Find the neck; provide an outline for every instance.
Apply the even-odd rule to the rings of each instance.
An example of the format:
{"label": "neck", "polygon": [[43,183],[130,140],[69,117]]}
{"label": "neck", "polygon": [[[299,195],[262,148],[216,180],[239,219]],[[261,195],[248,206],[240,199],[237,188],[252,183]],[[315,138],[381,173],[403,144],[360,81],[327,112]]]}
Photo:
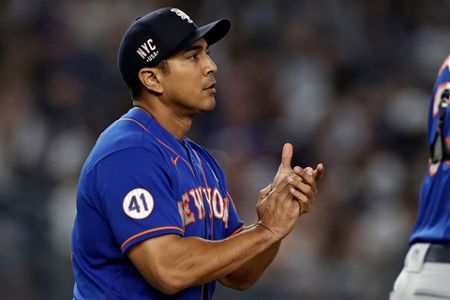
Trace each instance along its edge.
{"label": "neck", "polygon": [[188,116],[181,116],[177,114],[172,110],[168,109],[168,107],[161,105],[149,105],[149,101],[142,100],[140,101],[133,101],[133,106],[139,108],[143,110],[154,118],[157,122],[177,139],[182,140],[190,128],[192,123],[192,117]]}

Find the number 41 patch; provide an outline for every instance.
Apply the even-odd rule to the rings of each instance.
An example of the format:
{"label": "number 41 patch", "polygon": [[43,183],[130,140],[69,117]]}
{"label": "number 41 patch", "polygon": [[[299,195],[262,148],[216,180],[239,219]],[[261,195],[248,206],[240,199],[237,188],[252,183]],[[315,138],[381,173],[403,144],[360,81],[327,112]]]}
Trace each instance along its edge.
{"label": "number 41 patch", "polygon": [[140,188],[136,188],[127,193],[127,194],[123,200],[123,209],[126,215],[134,219],[143,219],[147,217],[152,213],[154,206],[154,201],[152,196],[150,192],[144,189]]}

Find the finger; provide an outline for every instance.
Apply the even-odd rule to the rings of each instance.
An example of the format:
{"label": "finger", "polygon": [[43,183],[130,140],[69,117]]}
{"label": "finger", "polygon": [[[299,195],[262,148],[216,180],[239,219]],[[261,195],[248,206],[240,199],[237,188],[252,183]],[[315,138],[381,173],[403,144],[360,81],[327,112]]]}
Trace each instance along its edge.
{"label": "finger", "polygon": [[[301,179],[293,172],[292,171],[289,175],[284,177],[277,186],[273,188],[269,195],[273,201],[269,201],[269,205],[274,206],[278,206],[280,202],[281,203],[285,202],[286,197],[292,197],[291,193],[290,192],[290,188],[294,186],[288,181],[292,181],[293,180],[289,178],[291,177],[297,177],[297,181],[301,183]],[[311,189],[310,185],[308,186],[310,191]]]}
{"label": "finger", "polygon": [[321,163],[319,163],[316,168],[313,172],[314,177],[316,180],[321,179],[324,173],[325,169],[323,164]]}
{"label": "finger", "polygon": [[291,179],[288,178],[293,177],[299,177],[292,173],[283,178],[277,185],[278,186],[273,187],[272,192],[271,190],[270,194],[279,195],[283,194],[285,195],[289,193],[289,189],[291,186],[291,182],[290,184]]}
{"label": "finger", "polygon": [[300,191],[292,187],[289,190],[289,192],[293,195],[294,199],[295,200],[299,201],[303,203],[304,202],[309,202],[309,198],[304,194]]}
{"label": "finger", "polygon": [[292,144],[288,143],[285,143],[282,149],[282,153],[281,158],[280,168],[291,168],[291,164],[293,155],[293,148]]}
{"label": "finger", "polygon": [[313,175],[313,169],[310,167],[308,167],[304,169],[306,173],[310,174],[308,175]]}
{"label": "finger", "polygon": [[299,207],[299,211],[298,215],[300,216],[303,214],[308,213],[311,209],[312,205],[312,201],[307,200],[309,199],[303,198],[305,196],[303,195],[294,189],[291,190],[292,195],[298,194],[297,195],[293,197],[295,198],[292,200],[297,202]]}
{"label": "finger", "polygon": [[291,176],[288,178],[288,182],[292,185],[290,186],[298,190],[306,196],[312,198],[314,197],[317,191],[315,185],[310,185],[306,183],[298,176]]}
{"label": "finger", "polygon": [[294,200],[298,202],[300,206],[300,214],[306,213],[310,211],[312,204],[312,198],[311,200],[307,198],[304,194],[301,193],[297,190],[293,188],[291,188],[290,191],[293,196],[294,196]]}
{"label": "finger", "polygon": [[303,169],[301,167],[297,166],[294,168],[295,173],[305,180],[306,183],[312,186],[314,185],[315,187],[315,179],[313,174],[313,170],[310,167]]}

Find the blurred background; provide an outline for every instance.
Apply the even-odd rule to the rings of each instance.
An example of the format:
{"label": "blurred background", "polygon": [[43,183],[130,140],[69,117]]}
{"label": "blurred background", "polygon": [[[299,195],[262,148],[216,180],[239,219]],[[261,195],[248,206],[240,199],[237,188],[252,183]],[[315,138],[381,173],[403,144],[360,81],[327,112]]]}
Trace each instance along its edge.
{"label": "blurred background", "polygon": [[235,292],[218,286],[216,299],[387,299],[394,280],[401,268],[409,234],[414,224],[420,186],[428,157],[425,139],[429,97],[437,71],[450,50],[450,0],[393,0],[365,1],[349,0],[281,1],[253,0],[165,1],[81,0],[77,1],[16,0],[0,2],[0,299],[71,299],[73,283],[70,261],[70,233],[75,211],[75,194],[80,169],[100,132],[130,108],[131,100],[116,65],[116,52],[122,35],[135,18],[161,6],[175,6],[185,10],[199,25],[224,16],[232,20],[232,30],[223,41],[212,47],[211,56],[219,66],[217,108],[214,112],[198,118],[189,136],[211,150],[220,161],[226,172],[229,188],[242,218],[249,224],[256,220],[255,205],[259,189],[271,182],[277,168],[282,144],[288,141],[294,144],[294,163],[306,167],[322,162],[326,165],[326,174],[319,186],[319,195],[311,213],[302,217],[295,229],[283,243],[279,255],[257,284],[247,292]]}

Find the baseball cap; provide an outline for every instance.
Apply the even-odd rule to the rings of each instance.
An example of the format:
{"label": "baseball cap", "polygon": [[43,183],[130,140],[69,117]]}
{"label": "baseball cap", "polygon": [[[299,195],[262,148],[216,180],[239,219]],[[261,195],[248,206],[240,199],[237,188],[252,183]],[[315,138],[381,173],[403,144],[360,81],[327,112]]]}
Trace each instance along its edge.
{"label": "baseball cap", "polygon": [[130,89],[140,83],[138,76],[139,70],[145,67],[155,67],[163,60],[171,56],[184,49],[200,38],[204,38],[209,45],[213,44],[218,41],[226,35],[230,28],[231,24],[228,19],[220,19],[200,27],[197,26],[187,14],[177,8],[165,7],[151,12],[144,16],[138,18],[133,22],[124,35],[120,44],[118,54],[118,65],[123,78]]}

